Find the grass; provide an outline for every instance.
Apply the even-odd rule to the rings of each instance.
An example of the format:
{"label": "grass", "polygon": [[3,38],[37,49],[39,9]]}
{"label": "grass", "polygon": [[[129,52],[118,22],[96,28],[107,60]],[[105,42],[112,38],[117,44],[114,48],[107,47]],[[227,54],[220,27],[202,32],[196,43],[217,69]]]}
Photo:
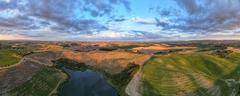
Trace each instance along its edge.
{"label": "grass", "polygon": [[17,53],[20,53],[15,50],[0,50],[0,67],[4,67],[9,66],[15,64],[19,62],[22,56]]}
{"label": "grass", "polygon": [[240,65],[240,53],[233,53],[229,54],[227,57],[226,55],[226,59],[227,59],[235,63]]}
{"label": "grass", "polygon": [[240,62],[239,63],[240,58],[240,54],[231,54],[225,58],[222,58],[218,56],[213,55],[209,55],[205,53],[180,54],[175,53],[176,54],[162,55],[156,55],[151,58],[145,65],[143,69],[143,96],[183,96],[188,95],[193,96],[216,96],[218,93],[222,96],[230,96],[232,93],[234,88],[237,90],[238,93],[240,88],[236,83],[235,87],[233,88],[228,86],[224,82],[227,80],[240,81],[240,71],[239,73],[240,67],[239,68]]}
{"label": "grass", "polygon": [[[68,76],[61,71],[55,68],[43,67],[38,73],[32,77],[32,79],[20,86],[12,90],[11,93],[12,96],[48,96],[52,91],[56,91],[57,87],[63,82],[60,81],[64,81],[67,77]],[[50,95],[55,95],[58,93],[56,92],[52,92],[54,93]]]}

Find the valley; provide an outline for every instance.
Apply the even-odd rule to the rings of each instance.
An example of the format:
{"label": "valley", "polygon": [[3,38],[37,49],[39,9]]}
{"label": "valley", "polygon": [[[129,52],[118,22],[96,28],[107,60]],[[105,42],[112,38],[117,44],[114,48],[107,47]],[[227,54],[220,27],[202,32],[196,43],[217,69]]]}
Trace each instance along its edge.
{"label": "valley", "polygon": [[[72,88],[71,82],[79,83],[78,87],[73,87],[75,90],[79,90],[77,94],[85,94],[85,96],[92,96],[92,90],[98,94],[109,92],[108,96],[183,96],[225,96],[231,94],[235,96],[239,95],[240,81],[240,56],[239,47],[228,43],[218,41],[220,44],[210,41],[206,44],[201,42],[202,41],[192,43],[186,42],[166,42],[160,43],[128,42],[52,42],[30,41],[0,41],[1,49],[0,54],[5,55],[4,58],[0,58],[1,62],[0,65],[0,95],[5,96],[71,96],[73,95],[66,95],[73,92],[66,87]],[[106,90],[94,90],[93,88],[99,87],[107,85]],[[81,93],[81,87],[89,88],[88,93]],[[90,78],[94,81],[83,81]],[[99,85],[90,85],[98,82]],[[15,61],[11,60],[16,57]]]}

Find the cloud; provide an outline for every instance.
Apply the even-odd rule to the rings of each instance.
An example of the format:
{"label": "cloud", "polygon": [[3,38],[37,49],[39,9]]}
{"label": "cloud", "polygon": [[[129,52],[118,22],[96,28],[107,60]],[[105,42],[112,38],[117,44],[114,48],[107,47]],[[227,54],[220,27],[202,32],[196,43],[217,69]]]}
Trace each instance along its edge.
{"label": "cloud", "polygon": [[131,36],[131,34],[127,32],[120,32],[108,30],[109,31],[99,32],[96,34],[95,33],[96,38],[113,38],[118,39],[127,38]]}
{"label": "cloud", "polygon": [[[7,35],[13,34],[32,38],[45,39],[51,38],[60,39],[85,39],[83,38],[92,39],[123,39],[133,40],[140,39],[152,39],[161,40],[169,38],[178,38],[189,39],[211,35],[231,36],[240,32],[240,0],[169,0],[165,1],[159,0],[155,1],[153,0],[147,1],[142,0],[133,2],[129,0],[0,0],[0,34],[4,35],[9,34]],[[235,34],[228,34],[231,30]]]}
{"label": "cloud", "polygon": [[94,17],[110,16],[111,15],[113,11],[115,6],[118,5],[122,4],[127,11],[131,10],[130,5],[129,7],[130,2],[123,0],[66,0],[29,0],[1,0],[0,3],[0,13],[1,11],[0,19],[0,23],[1,29],[8,29],[10,28],[19,31],[31,31],[36,30],[34,31],[42,30],[42,28],[49,27],[51,31],[59,32],[63,32],[73,34],[91,34],[96,31],[100,31],[108,29],[101,21],[101,23],[96,19],[92,19],[84,18],[84,16],[88,14]]}
{"label": "cloud", "polygon": [[119,18],[113,18],[113,21],[118,22],[122,22],[128,20],[125,18],[121,17]]}
{"label": "cloud", "polygon": [[18,35],[14,34],[14,35],[0,34],[0,40],[14,40],[12,39],[17,40],[30,40],[33,39],[22,35]]}
{"label": "cloud", "polygon": [[130,21],[136,22],[134,23],[149,25],[154,25],[158,26],[165,27],[169,26],[171,23],[171,22],[166,21],[162,19],[161,20],[157,18],[149,18],[151,19],[145,18],[132,18],[132,20]]}
{"label": "cloud", "polygon": [[9,18],[11,19],[7,18],[0,18],[0,26],[3,27],[15,29],[33,29],[37,27],[37,26],[34,25],[33,20],[27,17],[23,16],[17,16],[17,18]]}
{"label": "cloud", "polygon": [[8,3],[12,0],[0,0],[0,2],[4,2]]}
{"label": "cloud", "polygon": [[151,18],[150,19],[144,18],[132,18],[132,20],[130,20],[139,24],[149,24],[152,25],[150,24],[156,25],[156,23],[157,23],[155,19]]}
{"label": "cloud", "polygon": [[139,37],[143,39],[165,39],[168,37],[163,36],[160,34],[150,32],[137,30],[133,30],[131,31],[137,35],[136,37]]}
{"label": "cloud", "polygon": [[176,2],[187,14],[186,16],[182,16],[174,20],[173,21],[178,23],[177,27],[176,25],[168,27],[167,29],[175,29],[185,32],[183,31],[194,32],[207,32],[205,33],[212,32],[216,32],[229,30],[233,30],[238,29],[238,28],[240,24],[240,1],[238,0],[201,0],[203,1],[195,0],[175,0]]}
{"label": "cloud", "polygon": [[166,10],[163,10],[159,12],[161,16],[170,16],[171,12],[170,14],[170,11]]}
{"label": "cloud", "polygon": [[182,7],[191,15],[192,14],[196,14],[200,13],[203,8],[201,5],[197,4],[197,1],[195,0],[175,0],[177,3],[178,4]]}

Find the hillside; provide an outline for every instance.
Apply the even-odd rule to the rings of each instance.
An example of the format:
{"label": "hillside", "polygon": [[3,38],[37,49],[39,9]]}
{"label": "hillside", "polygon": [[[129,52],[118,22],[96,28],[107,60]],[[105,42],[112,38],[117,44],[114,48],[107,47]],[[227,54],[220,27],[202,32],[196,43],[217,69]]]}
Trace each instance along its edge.
{"label": "hillside", "polygon": [[191,54],[179,54],[157,55],[153,56],[145,65],[143,69],[143,96],[231,96],[235,96],[240,95],[239,91],[240,87],[240,61],[239,63],[240,57],[240,53],[232,53],[228,55],[224,58],[221,58],[215,55],[211,55],[207,53],[193,53]]}

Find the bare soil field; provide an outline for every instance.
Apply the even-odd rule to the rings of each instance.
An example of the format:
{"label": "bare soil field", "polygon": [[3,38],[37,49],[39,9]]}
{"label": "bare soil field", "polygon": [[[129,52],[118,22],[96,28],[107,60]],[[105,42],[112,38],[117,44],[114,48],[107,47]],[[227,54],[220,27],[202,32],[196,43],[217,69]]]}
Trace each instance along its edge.
{"label": "bare soil field", "polygon": [[137,51],[142,52],[148,54],[153,54],[160,51],[169,50],[185,49],[194,49],[197,47],[185,46],[177,46],[173,47],[161,44],[154,44],[154,45],[142,47],[137,47],[132,49],[133,51]]}

